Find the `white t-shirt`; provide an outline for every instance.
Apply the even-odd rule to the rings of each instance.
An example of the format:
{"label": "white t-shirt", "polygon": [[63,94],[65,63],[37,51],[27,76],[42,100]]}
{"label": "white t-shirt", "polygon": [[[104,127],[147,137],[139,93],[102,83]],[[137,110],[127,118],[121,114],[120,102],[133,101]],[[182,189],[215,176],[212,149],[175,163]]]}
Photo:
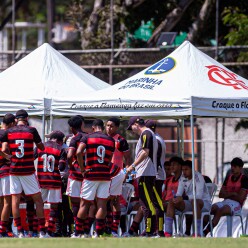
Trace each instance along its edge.
{"label": "white t-shirt", "polygon": [[[203,177],[200,173],[195,171],[195,184],[196,190],[195,188],[196,195],[196,199],[202,199],[203,201],[207,201],[211,202],[210,197],[205,181]],[[189,180],[182,175],[179,180],[178,190],[177,191],[176,196],[182,196],[184,192],[188,197],[190,201],[191,200],[193,199],[193,180],[191,179]]]}

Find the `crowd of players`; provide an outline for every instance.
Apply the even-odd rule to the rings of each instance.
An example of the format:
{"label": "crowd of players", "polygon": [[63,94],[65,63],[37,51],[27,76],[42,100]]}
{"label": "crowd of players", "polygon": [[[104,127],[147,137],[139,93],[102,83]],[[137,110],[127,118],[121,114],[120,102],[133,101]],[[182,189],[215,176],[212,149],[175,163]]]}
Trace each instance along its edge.
{"label": "crowd of players", "polygon": [[[192,173],[192,161],[173,156],[169,161],[165,161],[166,147],[163,139],[156,131],[156,122],[138,117],[131,117],[126,128],[139,136],[135,151],[135,159],[131,161],[129,146],[127,140],[118,133],[120,119],[113,117],[108,119],[104,126],[102,119],[95,119],[92,124],[92,133],[84,133],[84,118],[78,115],[72,117],[67,121],[72,134],[66,137],[61,131],[54,131],[47,136],[48,140],[43,143],[36,129],[28,125],[28,113],[22,109],[14,115],[9,113],[4,116],[0,133],[0,141],[1,145],[0,158],[0,237],[7,237],[16,236],[20,238],[29,237],[49,238],[53,237],[68,236],[72,238],[83,238],[107,236],[118,237],[120,225],[122,230],[122,237],[131,237],[139,235],[145,237],[171,237],[173,233],[173,223],[176,210],[183,211],[193,211],[193,187],[192,178],[194,173],[196,185],[197,233],[200,234],[200,227],[201,211],[211,210],[214,215],[213,226],[217,225],[221,216],[240,211],[246,198],[248,186],[248,180],[242,173],[243,161],[239,158],[234,158],[231,164],[232,173],[225,181],[221,189],[220,194],[224,201],[211,206],[210,196],[203,176],[198,172]],[[125,197],[122,196],[122,183],[131,175],[131,182],[135,187],[135,196],[132,206],[137,212],[130,227],[123,226],[121,212],[122,208],[126,206]],[[20,203],[26,201],[26,217],[29,229],[26,233],[21,222]],[[49,217],[46,224],[44,212],[44,203],[50,203]],[[192,235],[191,230],[192,220],[187,220],[185,235]],[[17,231],[17,235],[12,234],[11,223],[12,215]],[[145,219],[145,227],[144,231],[139,231],[140,222]],[[209,233],[209,223],[205,223],[205,234]],[[93,237],[90,231],[94,222],[94,232]],[[33,161],[37,161],[36,167]]]}

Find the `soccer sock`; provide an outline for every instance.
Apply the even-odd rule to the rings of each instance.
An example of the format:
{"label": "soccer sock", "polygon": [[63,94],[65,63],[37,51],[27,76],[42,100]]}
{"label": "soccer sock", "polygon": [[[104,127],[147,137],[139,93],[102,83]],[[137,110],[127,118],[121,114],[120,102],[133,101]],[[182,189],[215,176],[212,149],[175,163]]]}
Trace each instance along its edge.
{"label": "soccer sock", "polygon": [[37,219],[36,215],[34,215],[33,220],[33,232],[37,232],[36,233],[38,232],[38,217]]}
{"label": "soccer sock", "polygon": [[197,219],[197,234],[200,235],[201,233],[201,219]]}
{"label": "soccer sock", "polygon": [[128,232],[132,235],[135,231],[136,234],[138,232],[139,224],[138,222],[133,221],[131,226]]}
{"label": "soccer sock", "polygon": [[38,218],[38,223],[40,231],[41,232],[45,232],[46,231],[45,226],[45,218]]}
{"label": "soccer sock", "polygon": [[96,217],[96,231],[97,235],[102,235],[104,230],[105,222],[104,224],[105,220],[106,219],[97,219]]}
{"label": "soccer sock", "polygon": [[169,217],[165,217],[165,232],[170,233],[168,234],[172,234],[172,228],[173,222],[173,218]]}
{"label": "soccer sock", "polygon": [[75,235],[77,236],[82,234],[83,232],[83,228],[84,220],[80,218],[76,217],[76,220],[75,225],[76,223],[75,230]]}
{"label": "soccer sock", "polygon": [[159,217],[158,220],[158,233],[160,236],[164,236],[164,230],[163,232],[164,223],[164,217]]}
{"label": "soccer sock", "polygon": [[111,231],[111,229],[113,222],[113,215],[110,203],[110,199],[107,203],[107,212],[105,225],[106,225],[105,227],[107,232],[110,231]]}
{"label": "soccer sock", "polygon": [[21,223],[21,219],[19,216],[18,218],[14,218],[14,221],[16,225],[18,233],[23,232],[23,229]]}
{"label": "soccer sock", "polygon": [[120,216],[121,212],[119,211],[115,212],[113,212],[113,220],[112,227],[112,231],[116,233],[118,232],[118,228],[120,223]]}
{"label": "soccer sock", "polygon": [[74,204],[76,203],[72,203],[72,209],[74,221],[74,224],[76,224],[77,216],[79,209],[79,204],[78,203]]}
{"label": "soccer sock", "polygon": [[83,230],[85,234],[89,234],[90,230],[89,223],[89,218],[88,217],[84,220],[83,229]]}
{"label": "soccer sock", "polygon": [[54,231],[55,229],[55,225],[57,212],[55,209],[50,209],[49,217],[48,226],[48,227],[47,231],[50,236]]}
{"label": "soccer sock", "polygon": [[7,226],[7,232],[13,232],[12,227],[13,221],[13,219],[12,215],[9,219]]}
{"label": "soccer sock", "polygon": [[34,204],[33,202],[27,202],[26,209],[27,215],[27,219],[28,223],[29,231],[33,231],[33,222],[35,213]]}
{"label": "soccer sock", "polygon": [[90,230],[92,226],[95,220],[96,219],[92,217],[88,217],[89,224],[89,228]]}
{"label": "soccer sock", "polygon": [[1,234],[5,233],[7,228],[8,222],[9,221],[0,221],[0,234]]}

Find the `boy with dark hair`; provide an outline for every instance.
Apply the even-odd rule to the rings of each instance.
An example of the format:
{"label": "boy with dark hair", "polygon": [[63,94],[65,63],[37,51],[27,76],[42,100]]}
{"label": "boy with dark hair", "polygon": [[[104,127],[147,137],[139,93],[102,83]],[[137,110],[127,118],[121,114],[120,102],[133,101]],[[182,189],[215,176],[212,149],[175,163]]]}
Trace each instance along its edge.
{"label": "boy with dark hair", "polygon": [[70,118],[68,121],[69,126],[73,136],[70,141],[67,157],[68,161],[69,169],[69,173],[66,193],[70,198],[72,209],[74,221],[75,224],[76,222],[77,215],[80,207],[80,192],[82,185],[83,177],[79,164],[77,160],[76,152],[78,148],[81,138],[85,136],[88,133],[83,132],[82,128],[83,124],[83,117],[78,115]]}
{"label": "boy with dark hair", "polygon": [[[99,119],[95,119],[92,125],[93,132],[81,138],[80,143],[77,150],[77,157],[81,172],[84,176],[80,197],[81,199],[80,204],[80,208],[77,216],[76,225],[75,237],[80,237],[83,231],[82,229],[83,225],[86,220],[89,209],[93,201],[96,200],[97,207],[96,218],[96,232],[94,237],[96,238],[102,235],[104,230],[104,225],[105,219],[107,212],[107,201],[109,196],[110,180],[110,165],[113,154],[115,147],[115,142],[113,138],[103,133],[104,125],[103,121]],[[86,163],[84,163],[82,152],[86,149]]]}
{"label": "boy with dark hair", "polygon": [[[2,237],[7,236],[7,235],[6,231],[9,224],[9,219],[11,212],[11,204],[10,183],[9,171],[10,167],[10,161],[9,161],[3,157],[5,156],[0,155],[0,237]],[[2,127],[0,130],[0,140],[6,130],[14,126],[15,124],[15,117],[13,114],[9,113],[4,116],[3,120]],[[2,148],[2,142],[0,142],[0,151]]]}
{"label": "boy with dark hair", "polygon": [[[182,166],[182,172],[183,174],[180,179],[177,192],[174,198],[169,203],[167,209],[165,221],[165,237],[172,237],[172,229],[173,219],[175,215],[175,210],[184,211],[192,211],[194,206],[193,183],[192,176],[193,178],[192,167],[192,161],[186,160]],[[198,235],[200,234],[201,218],[201,210],[203,209],[207,211],[210,209],[211,205],[210,197],[203,176],[199,172],[195,171],[195,183],[196,181],[195,188],[196,197],[197,219],[197,231]]]}
{"label": "boy with dark hair", "polygon": [[35,148],[34,157],[38,158],[37,175],[41,189],[42,197],[44,203],[50,203],[51,207],[50,208],[48,227],[46,238],[53,237],[53,231],[55,228],[56,219],[58,218],[58,205],[62,202],[61,189],[62,183],[60,174],[59,169],[63,170],[65,166],[66,160],[66,151],[62,148],[64,135],[61,131],[53,131],[49,136],[49,141],[45,142],[45,150],[43,151]]}
{"label": "boy with dark hair", "polygon": [[44,149],[44,145],[41,140],[40,136],[35,128],[27,125],[28,121],[28,113],[22,109],[17,111],[15,116],[16,118],[17,125],[8,129],[4,134],[2,138],[3,146],[3,150],[6,151],[8,145],[8,147],[12,156],[11,160],[10,171],[10,191],[12,195],[12,211],[15,223],[16,223],[18,232],[18,237],[23,238],[24,236],[23,229],[21,225],[21,221],[19,207],[22,190],[27,195],[31,195],[36,205],[36,212],[40,228],[40,238],[45,238],[45,223],[43,203],[40,190],[39,184],[36,177],[35,172],[34,160],[33,145],[34,142],[38,148],[43,151]]}
{"label": "boy with dark hair", "polygon": [[118,228],[120,223],[121,213],[120,200],[120,196],[122,192],[122,186],[125,176],[123,169],[124,161],[125,159],[125,164],[130,164],[130,155],[129,146],[125,138],[118,134],[118,128],[120,124],[120,120],[116,117],[112,117],[107,120],[106,126],[106,134],[111,137],[115,140],[115,150],[111,162],[112,162],[111,175],[110,198],[107,204],[107,210],[106,225],[105,232],[112,235],[114,237],[118,237]]}
{"label": "boy with dark hair", "polygon": [[[221,216],[239,214],[246,199],[248,191],[248,179],[242,172],[243,166],[244,164],[241,158],[235,157],[231,162],[231,174],[226,177],[220,191],[219,197],[225,199],[221,202],[214,203],[211,209],[211,213],[215,217],[211,220],[214,228],[219,222]],[[206,235],[209,231],[209,227],[207,227],[204,232]]]}

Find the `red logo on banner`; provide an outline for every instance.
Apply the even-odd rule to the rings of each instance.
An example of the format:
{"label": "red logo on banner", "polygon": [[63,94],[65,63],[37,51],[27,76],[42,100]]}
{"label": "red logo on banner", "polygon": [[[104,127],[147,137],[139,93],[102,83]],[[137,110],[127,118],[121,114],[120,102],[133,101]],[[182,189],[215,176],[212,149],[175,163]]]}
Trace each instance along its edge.
{"label": "red logo on banner", "polygon": [[248,86],[242,81],[238,79],[236,74],[228,71],[218,66],[213,65],[211,66],[207,66],[205,67],[209,68],[208,75],[209,79],[214,82],[220,84],[227,86],[231,86],[235,89],[237,90],[244,89],[248,90]]}

